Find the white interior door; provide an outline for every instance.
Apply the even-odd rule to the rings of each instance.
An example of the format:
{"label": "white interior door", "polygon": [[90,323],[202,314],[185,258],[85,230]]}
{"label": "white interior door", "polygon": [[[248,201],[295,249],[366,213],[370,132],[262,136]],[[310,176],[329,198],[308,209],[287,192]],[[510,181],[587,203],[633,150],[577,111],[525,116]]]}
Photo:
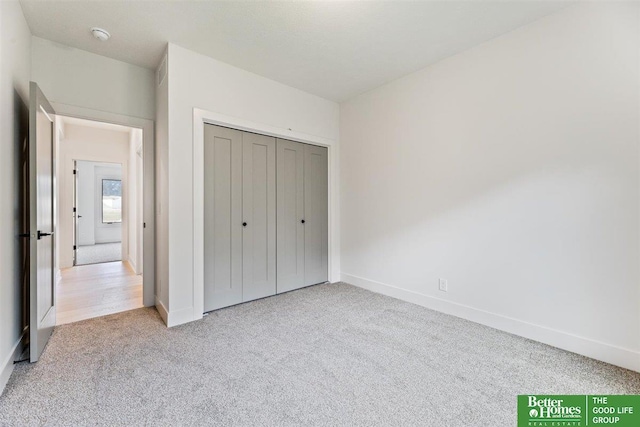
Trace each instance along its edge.
{"label": "white interior door", "polygon": [[56,320],[55,297],[54,261],[55,254],[54,231],[53,186],[54,182],[53,117],[55,112],[35,82],[30,83],[29,163],[29,211],[30,235],[30,362],[36,362],[42,353],[54,328]]}
{"label": "white interior door", "polygon": [[77,163],[78,162],[74,161],[74,165],[73,172],[74,175],[73,180],[73,240],[73,265],[75,266],[77,263],[77,257],[78,235],[78,214],[77,210],[78,206],[78,186]]}
{"label": "white interior door", "polygon": [[75,177],[77,184],[77,246],[95,245],[96,241],[95,234],[96,227],[95,214],[96,209],[95,202],[96,195],[99,190],[95,188],[95,179],[94,181],[96,162],[90,161],[76,161]]}

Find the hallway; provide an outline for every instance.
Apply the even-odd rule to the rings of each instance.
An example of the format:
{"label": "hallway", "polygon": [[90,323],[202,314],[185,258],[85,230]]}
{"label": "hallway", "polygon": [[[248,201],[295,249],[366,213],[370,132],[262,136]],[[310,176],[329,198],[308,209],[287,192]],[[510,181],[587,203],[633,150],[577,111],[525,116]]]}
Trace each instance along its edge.
{"label": "hallway", "polygon": [[57,287],[57,325],[69,323],[134,309],[142,307],[142,275],[136,275],[127,262],[112,262],[61,269],[61,279]]}
{"label": "hallway", "polygon": [[122,258],[122,245],[121,241],[116,243],[105,243],[82,246],[78,246],[76,253],[76,265],[84,265],[120,261]]}

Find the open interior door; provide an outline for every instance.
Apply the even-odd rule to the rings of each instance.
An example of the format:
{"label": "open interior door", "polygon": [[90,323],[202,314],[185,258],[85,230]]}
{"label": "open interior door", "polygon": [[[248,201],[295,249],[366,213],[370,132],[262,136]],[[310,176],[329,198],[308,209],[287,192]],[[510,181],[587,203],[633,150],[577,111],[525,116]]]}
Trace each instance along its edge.
{"label": "open interior door", "polygon": [[53,140],[54,132],[53,119],[55,112],[36,83],[30,82],[29,138],[29,182],[30,272],[30,362],[36,362],[42,353],[54,328],[56,320],[54,264],[54,228],[53,189],[54,157]]}
{"label": "open interior door", "polygon": [[78,215],[78,168],[77,161],[74,160],[73,175],[73,240],[73,266],[77,266],[77,258],[78,236],[78,219],[82,217]]}

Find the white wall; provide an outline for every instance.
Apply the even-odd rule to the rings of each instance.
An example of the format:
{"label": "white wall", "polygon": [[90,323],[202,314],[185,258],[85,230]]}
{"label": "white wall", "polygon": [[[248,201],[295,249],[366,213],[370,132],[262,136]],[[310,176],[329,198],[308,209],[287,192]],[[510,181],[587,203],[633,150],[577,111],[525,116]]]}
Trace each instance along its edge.
{"label": "white wall", "polygon": [[151,70],[36,37],[32,37],[32,80],[37,82],[50,102],[78,106],[90,109],[149,119],[155,119],[155,73]]}
{"label": "white wall", "polygon": [[24,241],[16,235],[25,230],[21,208],[22,154],[28,131],[29,80],[31,64],[30,53],[31,34],[24,18],[21,7],[17,1],[1,1],[0,6],[0,199],[4,202],[0,203],[0,394],[12,371],[15,354],[19,349],[19,343],[25,323],[24,319],[23,302],[22,262],[21,249]]}
{"label": "white wall", "polygon": [[[339,108],[337,104],[195,53],[170,43],[168,50],[168,184],[168,253],[169,313],[169,325],[196,319],[202,314],[194,313],[193,270],[193,175],[193,109],[198,108],[248,121],[282,129],[321,137],[334,142],[336,156],[339,131]],[[333,254],[339,258],[337,242]],[[337,269],[337,261],[333,264]]]}
{"label": "white wall", "polygon": [[[572,7],[360,96],[341,105],[342,272],[343,280],[640,371],[639,202],[639,90],[639,5],[627,4],[590,4]],[[438,278],[448,279],[448,293],[438,291]]]}
{"label": "white wall", "polygon": [[[59,142],[58,176],[59,196],[57,200],[59,216],[58,235],[58,251],[59,269],[73,266],[73,172],[74,160],[82,160],[98,162],[118,163],[122,165],[123,197],[123,221],[120,228],[127,231],[129,222],[127,207],[129,180],[129,132],[98,128],[73,124],[64,124],[64,135]],[[129,244],[128,233],[120,233],[122,240],[122,249],[123,259],[128,259]],[[96,242],[101,242],[101,235],[96,235]]]}

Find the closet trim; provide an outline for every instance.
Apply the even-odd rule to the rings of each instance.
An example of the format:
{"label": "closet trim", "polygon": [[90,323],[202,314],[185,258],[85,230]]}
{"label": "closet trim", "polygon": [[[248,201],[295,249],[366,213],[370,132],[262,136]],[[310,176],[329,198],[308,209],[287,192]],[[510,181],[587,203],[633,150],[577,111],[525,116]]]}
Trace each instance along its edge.
{"label": "closet trim", "polygon": [[193,113],[193,250],[193,276],[194,280],[193,299],[193,320],[202,319],[204,308],[204,128],[205,124],[215,125],[318,146],[326,147],[328,151],[328,277],[331,283],[339,281],[339,237],[338,218],[339,214],[338,185],[338,157],[337,140],[329,139],[292,130],[255,122],[210,111],[194,108]]}

